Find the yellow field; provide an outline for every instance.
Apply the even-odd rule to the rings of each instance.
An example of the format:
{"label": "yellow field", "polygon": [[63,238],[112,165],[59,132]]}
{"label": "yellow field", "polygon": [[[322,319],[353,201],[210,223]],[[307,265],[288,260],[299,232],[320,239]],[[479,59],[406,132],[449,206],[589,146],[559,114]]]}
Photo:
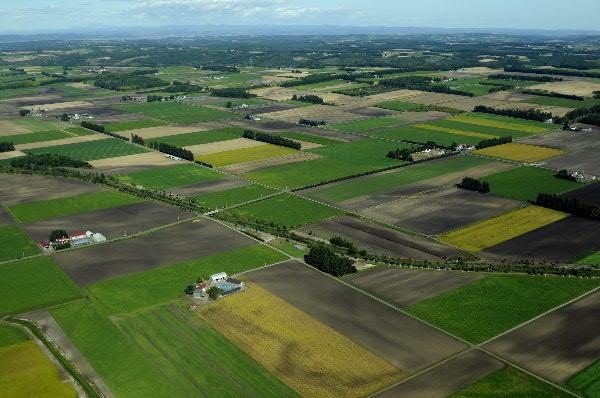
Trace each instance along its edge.
{"label": "yellow field", "polygon": [[33,341],[24,342],[0,348],[0,397],[17,397],[21,398],[32,397],[78,397],[77,393],[71,385],[61,379],[59,371],[49,359]]}
{"label": "yellow field", "polygon": [[449,118],[448,120],[465,123],[478,125],[505,129],[525,132],[532,133],[541,133],[545,132],[549,130],[549,128],[539,127],[523,124],[516,123],[504,122],[471,116],[465,115],[460,115]]}
{"label": "yellow field", "polygon": [[276,296],[254,284],[250,284],[247,291],[225,298],[201,308],[200,314],[214,327],[287,384],[302,395],[308,397],[356,397],[368,395],[400,379],[404,375],[399,369],[325,325]]}
{"label": "yellow field", "polygon": [[467,136],[485,139],[497,138],[497,136],[486,134],[474,132],[465,131],[456,129],[437,126],[425,124],[418,124],[413,126],[415,127],[422,128],[441,132],[450,133],[458,135]]}
{"label": "yellow field", "polygon": [[475,151],[474,153],[492,157],[500,158],[522,162],[528,163],[542,160],[561,155],[567,152],[557,149],[525,144],[515,143],[509,143],[501,145],[486,148]]}
{"label": "yellow field", "polygon": [[268,144],[258,146],[238,149],[197,156],[198,159],[218,167],[233,164],[259,160],[277,156],[280,156],[298,153],[296,150],[285,147]]}
{"label": "yellow field", "polygon": [[564,218],[568,215],[567,214],[537,206],[531,206],[513,211],[445,234],[440,237],[442,241],[471,252],[477,252],[526,233]]}

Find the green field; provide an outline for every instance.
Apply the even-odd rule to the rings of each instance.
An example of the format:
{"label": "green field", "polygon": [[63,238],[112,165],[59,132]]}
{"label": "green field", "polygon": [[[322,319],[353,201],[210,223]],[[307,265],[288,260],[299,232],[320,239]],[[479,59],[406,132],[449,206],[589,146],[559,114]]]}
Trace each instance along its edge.
{"label": "green field", "polygon": [[261,160],[279,156],[292,155],[302,153],[297,150],[282,146],[270,144],[265,144],[251,147],[242,148],[207,154],[200,154],[195,158],[212,165],[218,167],[241,163]]}
{"label": "green field", "polygon": [[117,157],[148,152],[149,150],[129,143],[119,139],[113,138],[56,146],[51,146],[26,150],[25,152],[35,154],[42,154],[46,153],[55,154],[66,156],[76,160],[89,161]]}
{"label": "green field", "polygon": [[439,120],[426,123],[430,125],[451,129],[469,133],[484,134],[499,137],[507,137],[511,136],[516,139],[531,135],[531,133],[524,131],[519,131],[512,129],[505,129],[497,127],[465,123],[449,119],[447,120]]}
{"label": "green field", "polygon": [[326,126],[328,130],[332,130],[355,133],[359,133],[374,129],[401,125],[407,123],[401,119],[389,117],[384,117],[382,118],[372,118],[350,122],[344,123],[340,123]]}
{"label": "green field", "polygon": [[311,195],[322,200],[332,202],[339,202],[365,195],[373,194],[396,188],[401,186],[419,182],[442,175],[473,168],[490,162],[486,159],[473,157],[459,156],[399,169],[398,171],[375,176],[357,179],[327,187],[312,192]]}
{"label": "green field", "polygon": [[183,296],[183,289],[194,282],[199,278],[205,278],[217,272],[226,272],[231,275],[280,261],[285,260],[285,256],[264,245],[257,245],[227,252],[137,273],[101,282],[90,286],[89,290],[110,314],[126,313],[146,307],[168,302]]}
{"label": "green field", "polygon": [[[269,241],[269,245],[277,249],[282,251],[291,256],[298,258],[303,258],[303,256],[309,252],[309,248],[304,244],[290,240],[281,238],[275,240]],[[295,246],[303,247],[304,248],[299,248]]]}
{"label": "green field", "polygon": [[141,103],[118,105],[115,107],[126,112],[136,113],[151,117],[157,118],[171,123],[186,124],[201,122],[213,121],[236,118],[238,116],[234,113],[198,106],[189,105],[176,102],[154,102],[150,103]]}
{"label": "green field", "polygon": [[455,116],[447,120],[449,120],[471,124],[482,125],[487,126],[527,132],[532,134],[545,132],[554,129],[554,125],[542,122],[504,116],[482,113],[468,113]]}
{"label": "green field", "polygon": [[427,299],[407,308],[408,312],[472,343],[481,343],[564,302],[576,297],[597,286],[600,282],[596,280],[547,276],[505,275],[493,274],[460,288]]}
{"label": "green field", "polygon": [[9,207],[8,210],[15,220],[22,223],[26,223],[92,211],[142,202],[142,199],[116,191],[102,191],[100,192],[83,194],[69,197],[21,204]]}
{"label": "green field", "polygon": [[115,132],[131,130],[153,127],[162,126],[166,124],[166,123],[160,120],[152,119],[144,119],[142,120],[136,120],[119,122],[115,122],[103,123],[106,130],[110,132]]}
{"label": "green field", "polygon": [[0,322],[0,347],[9,346],[18,343],[29,340],[28,335],[24,331],[17,327],[7,324]]}
{"label": "green field", "polygon": [[134,185],[140,185],[146,188],[158,190],[175,187],[179,187],[205,181],[213,180],[223,178],[222,175],[212,170],[193,164],[183,164],[146,170],[118,177],[120,181]]}
{"label": "green field", "polygon": [[39,142],[50,141],[68,138],[72,138],[73,136],[63,131],[57,130],[50,131],[38,132],[6,136],[0,136],[0,142],[10,142],[15,145],[19,145],[32,143]]}
{"label": "green field", "polygon": [[0,247],[0,262],[24,257],[39,254],[40,250],[36,244],[18,227],[14,225],[0,226],[0,242],[4,242]]}
{"label": "green field", "polygon": [[485,78],[475,77],[471,78],[457,79],[452,81],[436,83],[435,85],[448,87],[455,90],[471,93],[475,96],[479,96],[489,94],[496,86],[490,85],[479,84],[482,82],[488,82],[489,80]]}
{"label": "green field", "polygon": [[571,108],[582,108],[589,107],[600,104],[600,100],[592,98],[587,97],[581,101],[572,99],[560,98],[545,96],[536,96],[536,97],[520,101],[521,102],[543,105],[549,106],[553,106]]}
{"label": "green field", "polygon": [[284,194],[261,201],[250,204],[230,210],[232,213],[245,218],[257,219],[263,222],[272,223],[290,228],[294,228],[331,217],[344,214],[344,212],[294,195]]}
{"label": "green field", "polygon": [[208,193],[195,197],[199,204],[211,209],[224,208],[260,198],[277,192],[276,190],[259,185],[253,184],[217,192]]}
{"label": "green field", "polygon": [[346,143],[332,144],[323,147],[305,150],[323,156],[323,158],[261,169],[256,171],[244,174],[245,177],[267,185],[282,188],[296,188],[331,180],[346,176],[377,170],[388,167],[403,164],[403,162],[385,157],[388,152],[397,148],[412,148],[412,145],[403,143],[394,143],[382,140],[372,139],[367,139]]}
{"label": "green field", "polygon": [[596,360],[595,362],[570,378],[566,384],[573,389],[582,393],[586,397],[592,398],[595,397],[600,397],[600,360]]}
{"label": "green field", "polygon": [[286,131],[281,132],[270,132],[270,134],[285,137],[290,139],[303,141],[310,142],[323,145],[338,144],[342,142],[342,141],[312,134]]}
{"label": "green field", "polygon": [[399,111],[415,111],[417,112],[427,110],[428,107],[425,105],[402,101],[388,101],[377,104],[376,106],[385,109]]}
{"label": "green field", "polygon": [[587,264],[596,266],[600,266],[600,252],[598,252],[590,254],[583,258],[578,260],[577,263],[583,264]]}
{"label": "green field", "polygon": [[447,398],[482,398],[480,397],[509,398],[519,397],[524,398],[567,398],[572,396],[556,388],[514,368],[508,366],[484,377],[462,391],[452,394]]}
{"label": "green field", "polygon": [[429,141],[432,141],[441,146],[449,147],[454,144],[477,145],[483,138],[461,135],[433,130],[422,127],[412,126],[404,126],[406,127],[386,128],[368,132],[369,135],[373,137],[389,139],[393,140],[415,142],[425,143]]}
{"label": "green field", "polygon": [[[34,118],[22,118],[18,119],[10,119],[6,121],[20,128],[26,129],[30,132],[41,132],[45,131],[56,130],[59,124],[54,122],[50,122]],[[1,130],[0,133],[1,136]]]}
{"label": "green field", "polygon": [[79,297],[79,289],[53,261],[51,257],[40,256],[34,258],[17,261],[0,265],[0,314],[17,313],[47,306]]}
{"label": "green field", "polygon": [[533,167],[519,167],[480,178],[480,180],[488,182],[490,186],[490,193],[522,201],[536,200],[538,193],[558,194],[581,187],[582,183],[561,179],[554,177],[555,172],[550,170]]}
{"label": "green field", "polygon": [[176,146],[181,147],[203,144],[240,138],[244,129],[232,127],[233,128],[224,128],[180,134],[154,138],[147,140],[152,141],[160,142]]}

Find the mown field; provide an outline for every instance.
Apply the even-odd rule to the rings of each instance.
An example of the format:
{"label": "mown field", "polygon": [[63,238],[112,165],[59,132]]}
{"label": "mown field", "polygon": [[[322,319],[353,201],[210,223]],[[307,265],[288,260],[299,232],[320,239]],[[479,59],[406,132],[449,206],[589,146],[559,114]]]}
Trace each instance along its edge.
{"label": "mown field", "polygon": [[579,372],[568,380],[566,384],[573,389],[582,393],[586,397],[592,398],[600,396],[600,359]]}
{"label": "mown field", "polygon": [[76,136],[89,135],[93,133],[90,130],[74,128],[61,130],[54,130],[30,133],[20,134],[0,137],[0,141],[5,142],[10,142],[16,145],[27,144],[31,143],[51,141],[76,137]]}
{"label": "mown field", "polygon": [[205,278],[217,272],[226,272],[231,275],[287,259],[284,255],[264,245],[257,245],[249,247],[232,250],[228,252],[204,257],[108,280],[89,286],[89,290],[108,313],[115,314],[126,313],[146,307],[164,303],[174,300],[182,296],[183,289],[200,278]]}
{"label": "mown field", "polygon": [[296,150],[285,147],[270,144],[266,144],[247,148],[243,148],[208,154],[196,156],[198,159],[217,167],[240,163],[260,160],[278,156],[291,155],[299,152]]}
{"label": "mown field", "polygon": [[40,250],[35,242],[33,242],[19,227],[12,225],[0,226],[0,242],[4,242],[0,247],[0,262],[19,258],[34,255],[40,253]]}
{"label": "mown field", "polygon": [[333,202],[339,202],[361,196],[381,192],[413,183],[419,182],[442,175],[479,166],[490,162],[482,158],[461,156],[463,157],[453,157],[439,161],[426,163],[400,169],[396,172],[389,173],[355,180],[351,180],[345,183],[338,184],[312,192],[311,195],[322,200]]}
{"label": "mown field", "polygon": [[120,181],[134,185],[140,185],[146,188],[160,190],[173,187],[178,187],[192,184],[204,181],[216,180],[222,178],[222,175],[209,169],[192,164],[182,164],[178,165],[146,170],[118,177]]}
{"label": "mown field", "polygon": [[550,276],[503,275],[493,274],[459,288],[422,301],[407,308],[410,313],[473,343],[480,343],[489,339],[568,300],[578,296],[598,285],[598,281],[579,278],[566,278]]}
{"label": "mown field", "polygon": [[512,367],[508,366],[484,377],[462,391],[452,394],[447,398],[472,398],[487,397],[510,398],[514,397],[557,398],[567,398],[572,396],[552,386],[522,372]]}
{"label": "mown field", "polygon": [[0,314],[17,313],[47,306],[79,297],[79,289],[58,267],[50,257],[41,256],[0,265]]}
{"label": "mown field", "polygon": [[7,209],[14,219],[21,223],[25,223],[86,212],[142,202],[143,200],[139,198],[116,191],[100,191],[102,192],[91,193],[56,199],[26,203],[10,207]]}
{"label": "mown field", "polygon": [[600,252],[598,252],[590,254],[583,258],[578,260],[577,262],[581,264],[587,264],[591,265],[600,266]]}
{"label": "mown field", "polygon": [[51,146],[26,150],[27,153],[38,154],[42,154],[46,153],[62,155],[75,159],[85,161],[89,161],[116,157],[149,152],[149,150],[129,143],[119,139],[113,138],[107,138],[107,139],[69,144],[65,145]]}
{"label": "mown field", "polygon": [[160,119],[167,122],[181,124],[187,124],[191,123],[213,121],[236,118],[237,114],[229,112],[198,106],[189,105],[176,102],[153,102],[151,103],[141,103],[117,105],[116,108],[127,112],[136,113],[151,117]]}
{"label": "mown field", "polygon": [[116,324],[131,340],[136,342],[139,350],[156,365],[169,380],[173,392],[171,396],[180,397],[200,396],[207,397],[229,397],[233,396],[256,397],[293,397],[298,395],[245,353],[212,328],[202,319],[184,305],[171,304],[166,306],[156,307],[121,318]]}
{"label": "mown field", "polygon": [[557,149],[531,145],[516,143],[509,143],[501,145],[486,148],[477,150],[474,153],[487,156],[528,163],[540,161],[561,155],[566,153],[565,151]]}
{"label": "mown field", "polygon": [[230,128],[213,129],[206,131],[200,131],[191,133],[174,135],[149,139],[149,141],[153,141],[160,142],[180,147],[183,147],[222,141],[239,138],[242,137],[243,129],[234,127]]}
{"label": "mown field", "polygon": [[310,149],[305,151],[324,156],[323,158],[291,164],[271,167],[244,174],[245,177],[270,186],[281,188],[296,188],[355,174],[376,170],[396,165],[400,165],[404,162],[387,158],[386,153],[397,148],[412,148],[412,145],[401,143],[393,143],[382,140],[372,139],[366,139],[347,143],[333,144],[318,148]]}
{"label": "mown field", "polygon": [[240,217],[260,220],[260,221],[290,228],[294,228],[331,217],[344,214],[344,212],[294,195],[287,194],[283,194],[236,208],[228,211]]}
{"label": "mown field", "polygon": [[199,313],[214,327],[287,384],[306,397],[356,397],[368,395],[403,377],[403,372],[338,332],[323,324],[274,295],[254,284],[250,284],[249,290],[201,308]]}
{"label": "mown field", "polygon": [[22,118],[18,119],[11,119],[3,121],[0,125],[0,136],[6,129],[9,133],[12,130],[17,129],[24,132],[41,132],[45,131],[56,130],[58,126],[58,123],[44,121],[39,119],[31,118]]}
{"label": "mown field", "polygon": [[211,209],[224,208],[263,197],[277,192],[276,190],[259,185],[254,184],[230,189],[222,191],[209,193],[194,197],[200,204]]}
{"label": "mown field", "polygon": [[444,242],[471,252],[477,252],[500,243],[516,237],[551,223],[565,218],[568,214],[536,206],[529,206],[524,208],[512,211],[496,217],[441,235],[440,239]]}
{"label": "mown field", "polygon": [[0,348],[0,384],[2,397],[17,397],[21,398],[38,397],[77,398],[78,394],[72,385],[65,382],[59,370],[34,341],[25,341]]}
{"label": "mown field", "polygon": [[543,133],[556,128],[556,126],[541,122],[495,115],[480,113],[471,113],[467,114],[463,114],[451,117],[447,120],[458,122],[483,126],[524,132],[532,134]]}
{"label": "mown field", "polygon": [[142,120],[136,120],[119,122],[115,122],[103,123],[106,130],[110,132],[115,132],[131,130],[146,128],[162,126],[166,124],[166,123],[160,120],[154,119],[144,119]]}
{"label": "mown field", "polygon": [[522,201],[536,200],[538,193],[558,194],[582,187],[582,183],[556,178],[553,171],[534,167],[520,167],[513,169],[501,172],[480,178],[480,180],[490,183],[490,193]]}

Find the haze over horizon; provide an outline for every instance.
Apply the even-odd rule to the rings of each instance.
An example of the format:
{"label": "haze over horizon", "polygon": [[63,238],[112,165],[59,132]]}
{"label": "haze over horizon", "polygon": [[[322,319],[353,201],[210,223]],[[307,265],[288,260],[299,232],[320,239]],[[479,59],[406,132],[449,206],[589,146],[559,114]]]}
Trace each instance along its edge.
{"label": "haze over horizon", "polygon": [[600,3],[596,0],[573,0],[568,7],[578,11],[577,18],[570,18],[563,13],[565,2],[557,0],[508,0],[484,2],[473,0],[424,0],[419,2],[400,0],[377,0],[366,3],[358,0],[200,0],[66,0],[50,2],[42,0],[32,0],[26,3],[4,2],[0,6],[0,13],[10,17],[5,19],[0,34],[105,30],[131,28],[154,28],[166,26],[251,25],[299,26],[308,25],[326,25],[367,27],[371,26],[478,29],[486,28],[499,29],[592,30],[600,30],[597,17],[600,12]]}

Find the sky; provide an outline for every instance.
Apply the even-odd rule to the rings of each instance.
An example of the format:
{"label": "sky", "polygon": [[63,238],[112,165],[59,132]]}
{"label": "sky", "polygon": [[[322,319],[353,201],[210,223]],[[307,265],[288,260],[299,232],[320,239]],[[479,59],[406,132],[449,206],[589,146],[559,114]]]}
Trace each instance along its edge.
{"label": "sky", "polygon": [[263,0],[30,0],[24,1],[0,0],[0,14],[3,20],[0,26],[0,34],[35,32],[83,31],[98,28],[178,26],[227,25],[328,25],[449,28],[488,28],[600,30],[600,0]]}

